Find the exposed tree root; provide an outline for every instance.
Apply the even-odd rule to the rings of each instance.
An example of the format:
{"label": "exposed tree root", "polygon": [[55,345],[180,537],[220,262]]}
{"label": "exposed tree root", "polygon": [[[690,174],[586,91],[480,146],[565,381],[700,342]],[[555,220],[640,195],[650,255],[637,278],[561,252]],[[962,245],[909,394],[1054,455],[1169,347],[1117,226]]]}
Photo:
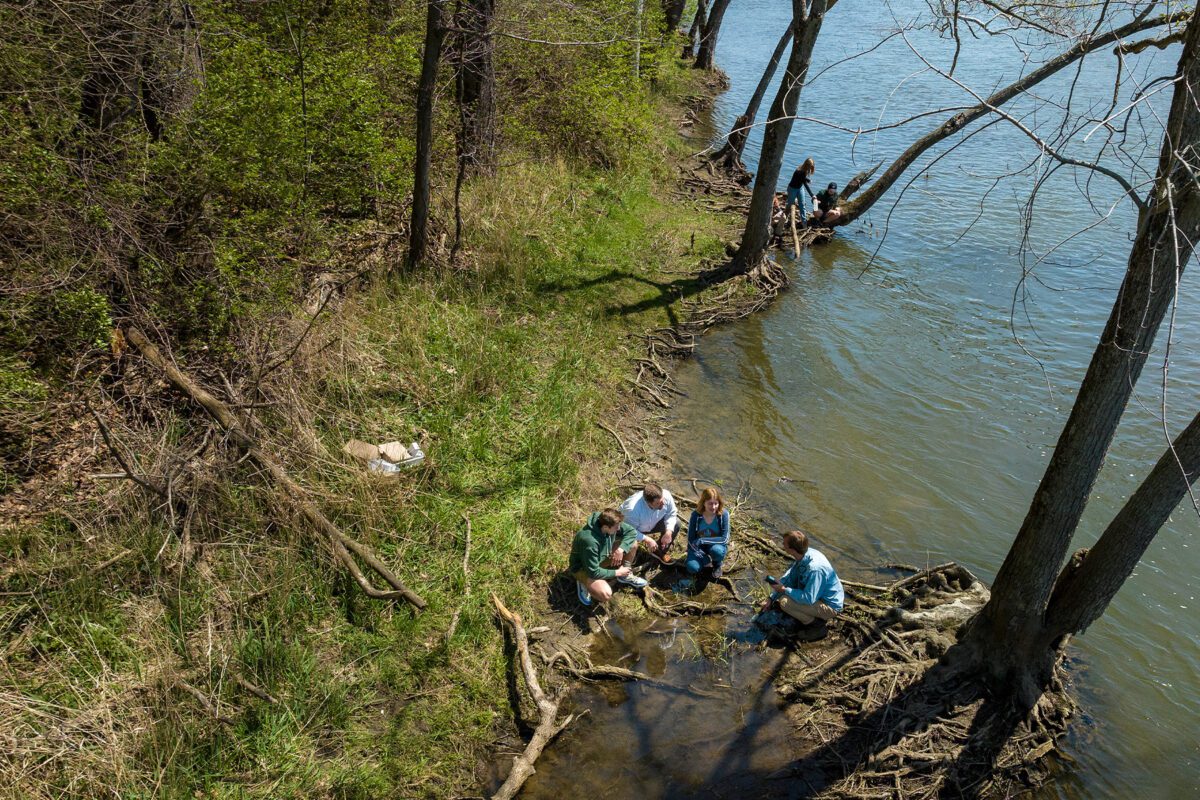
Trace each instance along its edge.
{"label": "exposed tree root", "polygon": [[[371,550],[343,532],[320,511],[309,498],[307,491],[293,480],[276,458],[262,449],[229,408],[164,357],[139,329],[131,327],[125,330],[126,337],[138,350],[146,360],[163,371],[169,383],[203,408],[221,427],[229,438],[281,488],[308,522],[325,536],[336,557],[350,573],[365,594],[375,599],[403,599],[419,609],[426,608],[426,602],[402,583],[399,579]],[[366,576],[353,556],[360,558],[392,588],[387,590],[376,588]]]}
{"label": "exposed tree root", "polygon": [[835,624],[845,644],[818,665],[801,667],[781,677],[776,689],[793,704],[791,715],[811,740],[821,743],[802,755],[790,771],[808,783],[808,796],[837,800],[867,797],[903,797],[908,798],[1009,796],[1041,781],[1046,775],[1046,759],[1055,749],[1073,709],[1060,679],[1029,714],[1019,714],[1010,704],[991,698],[953,652],[954,631],[943,614],[933,613],[909,630],[898,630],[899,610],[937,611],[938,607],[969,598],[978,603],[986,588],[966,570],[955,564],[943,564],[883,587],[860,583],[859,602]]}
{"label": "exposed tree root", "polygon": [[643,589],[641,594],[643,603],[647,610],[659,616],[668,617],[691,616],[703,616],[729,613],[730,609],[725,604],[707,604],[694,601],[681,601],[669,604],[661,603],[657,598],[659,593],[648,586]]}
{"label": "exposed tree root", "polygon": [[562,720],[558,720],[558,700],[548,698],[542,690],[529,653],[528,637],[519,614],[511,611],[493,593],[492,600],[501,619],[511,627],[517,648],[517,653],[527,688],[538,709],[540,720],[524,751],[514,759],[510,773],[500,789],[492,796],[492,800],[509,800],[514,797],[534,770],[534,765],[545,746],[573,721],[575,715],[569,715]]}

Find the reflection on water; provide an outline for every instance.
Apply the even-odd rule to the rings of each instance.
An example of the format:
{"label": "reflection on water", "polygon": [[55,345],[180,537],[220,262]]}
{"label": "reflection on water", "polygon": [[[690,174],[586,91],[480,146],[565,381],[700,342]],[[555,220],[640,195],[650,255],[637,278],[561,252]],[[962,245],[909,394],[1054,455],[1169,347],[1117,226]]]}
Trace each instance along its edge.
{"label": "reflection on water", "polygon": [[[789,725],[779,707],[771,681],[790,655],[789,651],[753,648],[759,637],[747,621],[748,611],[727,622],[723,620],[657,622],[613,620],[596,637],[591,656],[596,664],[614,664],[662,678],[661,684],[605,684],[578,692],[573,702],[590,709],[539,759],[537,773],[529,781],[521,797],[557,799],[585,797],[715,798],[755,795],[787,796],[786,791],[766,789],[783,779],[794,752]],[[816,645],[809,654],[823,652]]]}

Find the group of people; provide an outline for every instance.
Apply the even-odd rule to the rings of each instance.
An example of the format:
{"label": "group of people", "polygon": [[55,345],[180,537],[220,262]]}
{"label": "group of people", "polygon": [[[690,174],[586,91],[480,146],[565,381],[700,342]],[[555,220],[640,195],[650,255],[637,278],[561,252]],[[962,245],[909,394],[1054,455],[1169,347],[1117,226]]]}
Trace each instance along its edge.
{"label": "group of people", "polygon": [[[678,536],[679,516],[673,495],[656,483],[647,483],[616,508],[608,508],[592,514],[585,525],[574,535],[568,567],[576,582],[578,601],[585,607],[610,600],[613,590],[612,582],[640,589],[645,587],[648,581],[632,572],[639,549],[644,549],[665,566],[677,563],[671,552]],[[779,578],[767,577],[772,591],[759,610],[777,608],[806,626],[819,620],[830,621],[844,608],[843,586],[827,558],[809,544],[808,536],[803,531],[788,531],[782,535],[782,547],[795,560]],[[709,486],[702,491],[686,525],[685,570],[693,576],[708,568],[714,580],[723,577],[723,564],[731,547],[729,513],[717,488]]]}
{"label": "group of people", "polygon": [[[811,178],[815,171],[815,164],[812,158],[808,158],[793,173],[787,187],[786,203],[781,204],[776,196],[773,219],[777,216],[786,219],[792,207],[797,205],[800,219],[807,224],[829,227],[835,225],[843,214],[838,206],[840,195],[836,182],[830,182],[825,189],[814,195],[811,185]],[[804,198],[805,192],[812,201],[813,209],[811,216],[806,213]]]}

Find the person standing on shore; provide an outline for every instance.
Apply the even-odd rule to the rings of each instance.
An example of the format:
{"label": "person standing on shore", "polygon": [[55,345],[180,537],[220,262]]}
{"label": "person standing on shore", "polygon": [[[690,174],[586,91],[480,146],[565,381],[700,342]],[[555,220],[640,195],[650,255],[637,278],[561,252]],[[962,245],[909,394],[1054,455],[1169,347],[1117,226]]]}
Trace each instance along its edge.
{"label": "person standing on shore", "polygon": [[713,580],[722,577],[722,564],[727,554],[730,541],[729,511],[725,509],[722,497],[716,487],[707,487],[701,492],[697,508],[692,512],[689,522],[686,567],[689,574],[696,575],[706,566],[711,566]]}
{"label": "person standing on shore", "polygon": [[773,593],[760,607],[761,612],[776,604],[784,612],[804,625],[808,625],[818,620],[827,621],[834,619],[844,608],[844,590],[841,582],[827,558],[819,551],[809,546],[808,536],[802,531],[794,530],[784,534],[782,538],[783,547],[795,560],[779,580],[770,583]]}
{"label": "person standing on shore", "polygon": [[632,562],[636,553],[637,531],[623,520],[621,512],[610,507],[591,515],[586,523],[575,535],[572,545],[568,568],[577,583],[577,597],[584,607],[592,606],[593,599],[604,603],[611,598],[613,589],[607,581],[612,580],[639,589],[645,587],[648,582],[632,573]]}
{"label": "person standing on shore", "polygon": [[[655,483],[646,483],[641,491],[634,493],[621,504],[620,509],[626,522],[633,526],[638,533],[638,541],[653,553],[657,553],[660,560],[665,564],[672,563],[670,552],[678,525],[677,509],[672,494]],[[648,536],[651,532],[660,534],[657,542]]]}

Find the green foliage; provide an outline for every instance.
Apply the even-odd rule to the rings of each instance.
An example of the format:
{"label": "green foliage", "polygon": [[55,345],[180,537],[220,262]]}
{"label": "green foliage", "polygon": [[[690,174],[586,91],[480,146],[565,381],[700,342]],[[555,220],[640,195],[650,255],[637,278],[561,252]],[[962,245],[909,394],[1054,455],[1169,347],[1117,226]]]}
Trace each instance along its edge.
{"label": "green foliage", "polygon": [[[660,275],[720,250],[711,217],[665,200],[663,155],[672,145],[655,92],[682,89],[691,72],[674,67],[671,44],[644,43],[634,74],[631,3],[595,0],[571,8],[523,1],[508,9],[530,38],[610,42],[581,48],[498,40],[502,169],[463,187],[466,267],[402,276],[350,293],[332,325],[313,330],[330,345],[282,394],[294,405],[257,412],[260,429],[337,524],[370,546],[431,604],[425,613],[366,599],[310,531],[245,463],[202,485],[190,535],[198,554],[186,566],[162,500],[131,491],[118,514],[108,504],[80,526],[62,521],[0,539],[7,565],[1,590],[21,599],[0,610],[1,689],[45,701],[19,720],[38,781],[21,784],[25,796],[446,797],[473,789],[475,761],[506,722],[505,653],[487,597],[493,590],[526,613],[542,604],[573,526],[600,497],[588,481],[618,459],[596,420],[624,401],[625,334],[670,321],[669,306],[700,287]],[[231,341],[291,318],[306,279],[344,256],[344,242],[363,228],[402,230],[413,161],[413,95],[423,24],[421,5],[342,0],[312,5],[204,0],[195,4],[205,69],[176,88],[156,140],[133,112],[105,131],[88,130],[77,115],[95,18],[81,13],[75,28],[50,7],[0,8],[0,87],[35,112],[0,115],[0,198],[13,213],[0,223],[0,257],[17,265],[16,291],[0,300],[0,400],[36,405],[63,377],[52,356],[103,347],[114,323],[148,318],[177,345],[175,356],[204,377],[215,359],[222,373],[255,366]],[[429,444],[427,463],[390,481],[376,480],[338,458],[344,440],[422,437]],[[446,217],[453,173],[453,91],[444,72],[435,145],[435,216]],[[37,751],[48,728],[92,732],[68,753]],[[464,514],[473,524],[469,583],[463,572]],[[53,44],[38,40],[48,21],[70,32]],[[158,428],[167,443],[183,439],[178,420]],[[657,5],[648,3],[644,31],[656,30]],[[249,693],[237,678],[268,692],[276,703]],[[444,639],[454,613],[461,612],[454,638]],[[183,683],[208,699],[221,721]]]}

